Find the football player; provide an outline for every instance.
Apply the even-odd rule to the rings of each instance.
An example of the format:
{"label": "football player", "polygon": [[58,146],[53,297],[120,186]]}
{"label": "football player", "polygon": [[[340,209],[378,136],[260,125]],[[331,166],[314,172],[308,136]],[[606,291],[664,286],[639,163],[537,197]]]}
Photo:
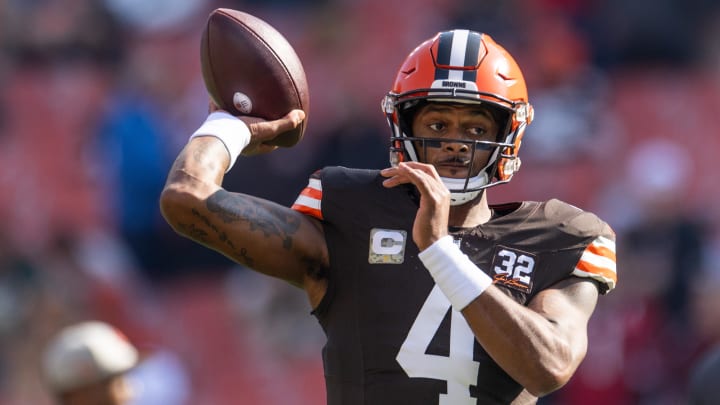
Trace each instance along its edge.
{"label": "football player", "polygon": [[163,214],[176,231],[259,272],[285,280],[304,289],[327,338],[323,353],[328,403],[332,405],[373,404],[528,404],[566,384],[582,361],[588,347],[587,326],[599,296],[613,289],[616,282],[615,243],[612,228],[593,214],[557,200],[488,205],[487,188],[510,181],[520,167],[519,150],[524,131],[534,118],[523,76],[512,56],[486,34],[459,29],[439,33],[409,53],[382,105],[391,127],[391,166],[381,171],[328,166],[312,175],[291,209],[250,195],[225,191],[220,184],[238,155],[271,151],[263,142],[299,124],[305,115],[295,110],[280,120],[269,122],[214,111],[192,137],[171,170],[160,202]]}

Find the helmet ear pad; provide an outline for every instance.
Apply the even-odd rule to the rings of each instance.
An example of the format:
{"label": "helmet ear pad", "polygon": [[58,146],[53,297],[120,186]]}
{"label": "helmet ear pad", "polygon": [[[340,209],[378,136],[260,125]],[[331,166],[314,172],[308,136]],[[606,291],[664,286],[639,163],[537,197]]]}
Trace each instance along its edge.
{"label": "helmet ear pad", "polygon": [[413,132],[412,127],[415,116],[424,106],[428,104],[428,100],[420,99],[410,101],[406,102],[401,105],[398,114],[399,127],[402,133],[409,137],[413,137]]}
{"label": "helmet ear pad", "polygon": [[[427,100],[419,99],[408,101],[397,106],[396,114],[397,120],[397,126],[400,133],[398,135],[402,137],[413,137],[413,124],[414,118],[423,106],[428,104]],[[401,161],[410,161],[417,160],[413,158],[418,156],[417,151],[414,144],[409,141],[398,141],[396,143],[398,151],[401,156]],[[409,152],[408,148],[413,148]]]}
{"label": "helmet ear pad", "polygon": [[496,140],[498,142],[503,142],[509,133],[511,129],[512,125],[512,113],[504,108],[494,107],[488,107],[487,109],[490,113],[498,126],[498,132]]}

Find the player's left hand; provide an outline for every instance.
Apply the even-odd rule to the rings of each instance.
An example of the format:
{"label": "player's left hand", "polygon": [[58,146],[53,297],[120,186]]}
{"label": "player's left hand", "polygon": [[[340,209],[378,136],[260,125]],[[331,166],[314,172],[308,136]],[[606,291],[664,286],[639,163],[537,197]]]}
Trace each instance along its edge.
{"label": "player's left hand", "polygon": [[382,183],[385,187],[389,188],[408,183],[412,184],[420,191],[420,206],[416,215],[413,230],[413,239],[418,247],[422,251],[447,234],[450,203],[450,194],[433,165],[416,162],[402,162],[396,167],[387,168],[381,171],[381,175],[388,178]]}

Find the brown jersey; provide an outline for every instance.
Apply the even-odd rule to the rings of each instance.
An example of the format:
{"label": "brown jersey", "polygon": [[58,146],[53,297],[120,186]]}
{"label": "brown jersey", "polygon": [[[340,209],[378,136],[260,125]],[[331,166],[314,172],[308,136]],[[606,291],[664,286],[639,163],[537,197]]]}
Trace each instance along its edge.
{"label": "brown jersey", "polygon": [[[414,188],[409,185],[386,189],[378,171],[329,167],[315,174],[292,208],[322,220],[330,261],[327,293],[314,312],[328,338],[323,351],[328,405],[433,404],[508,404],[520,398],[533,398],[491,359],[477,341],[462,315],[453,309],[418,258],[418,250],[412,239],[412,228],[419,201]],[[478,267],[493,278],[495,284],[520,304],[526,305],[537,293],[568,277],[588,277],[597,281],[603,294],[615,286],[614,234],[608,225],[594,215],[557,200],[544,202],[523,202],[491,207],[495,215],[490,221],[474,228],[450,230],[456,242]]]}

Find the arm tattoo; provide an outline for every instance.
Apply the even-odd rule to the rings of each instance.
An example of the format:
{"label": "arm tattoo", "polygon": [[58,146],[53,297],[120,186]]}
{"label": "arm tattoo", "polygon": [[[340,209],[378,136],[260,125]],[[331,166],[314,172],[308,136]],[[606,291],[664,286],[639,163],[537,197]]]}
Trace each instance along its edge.
{"label": "arm tattoo", "polygon": [[[234,243],[227,237],[225,233],[221,232],[214,226],[210,223],[208,219],[197,211],[193,209],[192,212],[197,217],[212,229],[213,229],[218,236],[219,240],[223,242],[241,257],[244,264],[252,268],[254,264],[254,259],[248,255],[247,249],[243,248],[237,250]],[[202,244],[212,248],[212,245],[209,241],[209,233],[205,230],[196,226],[195,224],[190,224],[180,223],[179,226],[188,237],[201,243]]]}
{"label": "arm tattoo", "polygon": [[224,190],[219,190],[207,199],[207,209],[218,216],[224,223],[229,224],[237,222],[245,222],[252,231],[260,230],[266,238],[273,237],[281,238],[284,249],[288,250],[292,247],[293,235],[298,231],[300,224],[299,220],[274,204],[249,197],[231,193]]}
{"label": "arm tattoo", "polygon": [[[180,223],[179,226],[182,230],[182,233],[185,234],[192,239],[204,243],[208,243],[208,233],[203,229],[198,227],[192,223],[188,224],[184,223]],[[192,213],[197,213],[194,209]]]}

